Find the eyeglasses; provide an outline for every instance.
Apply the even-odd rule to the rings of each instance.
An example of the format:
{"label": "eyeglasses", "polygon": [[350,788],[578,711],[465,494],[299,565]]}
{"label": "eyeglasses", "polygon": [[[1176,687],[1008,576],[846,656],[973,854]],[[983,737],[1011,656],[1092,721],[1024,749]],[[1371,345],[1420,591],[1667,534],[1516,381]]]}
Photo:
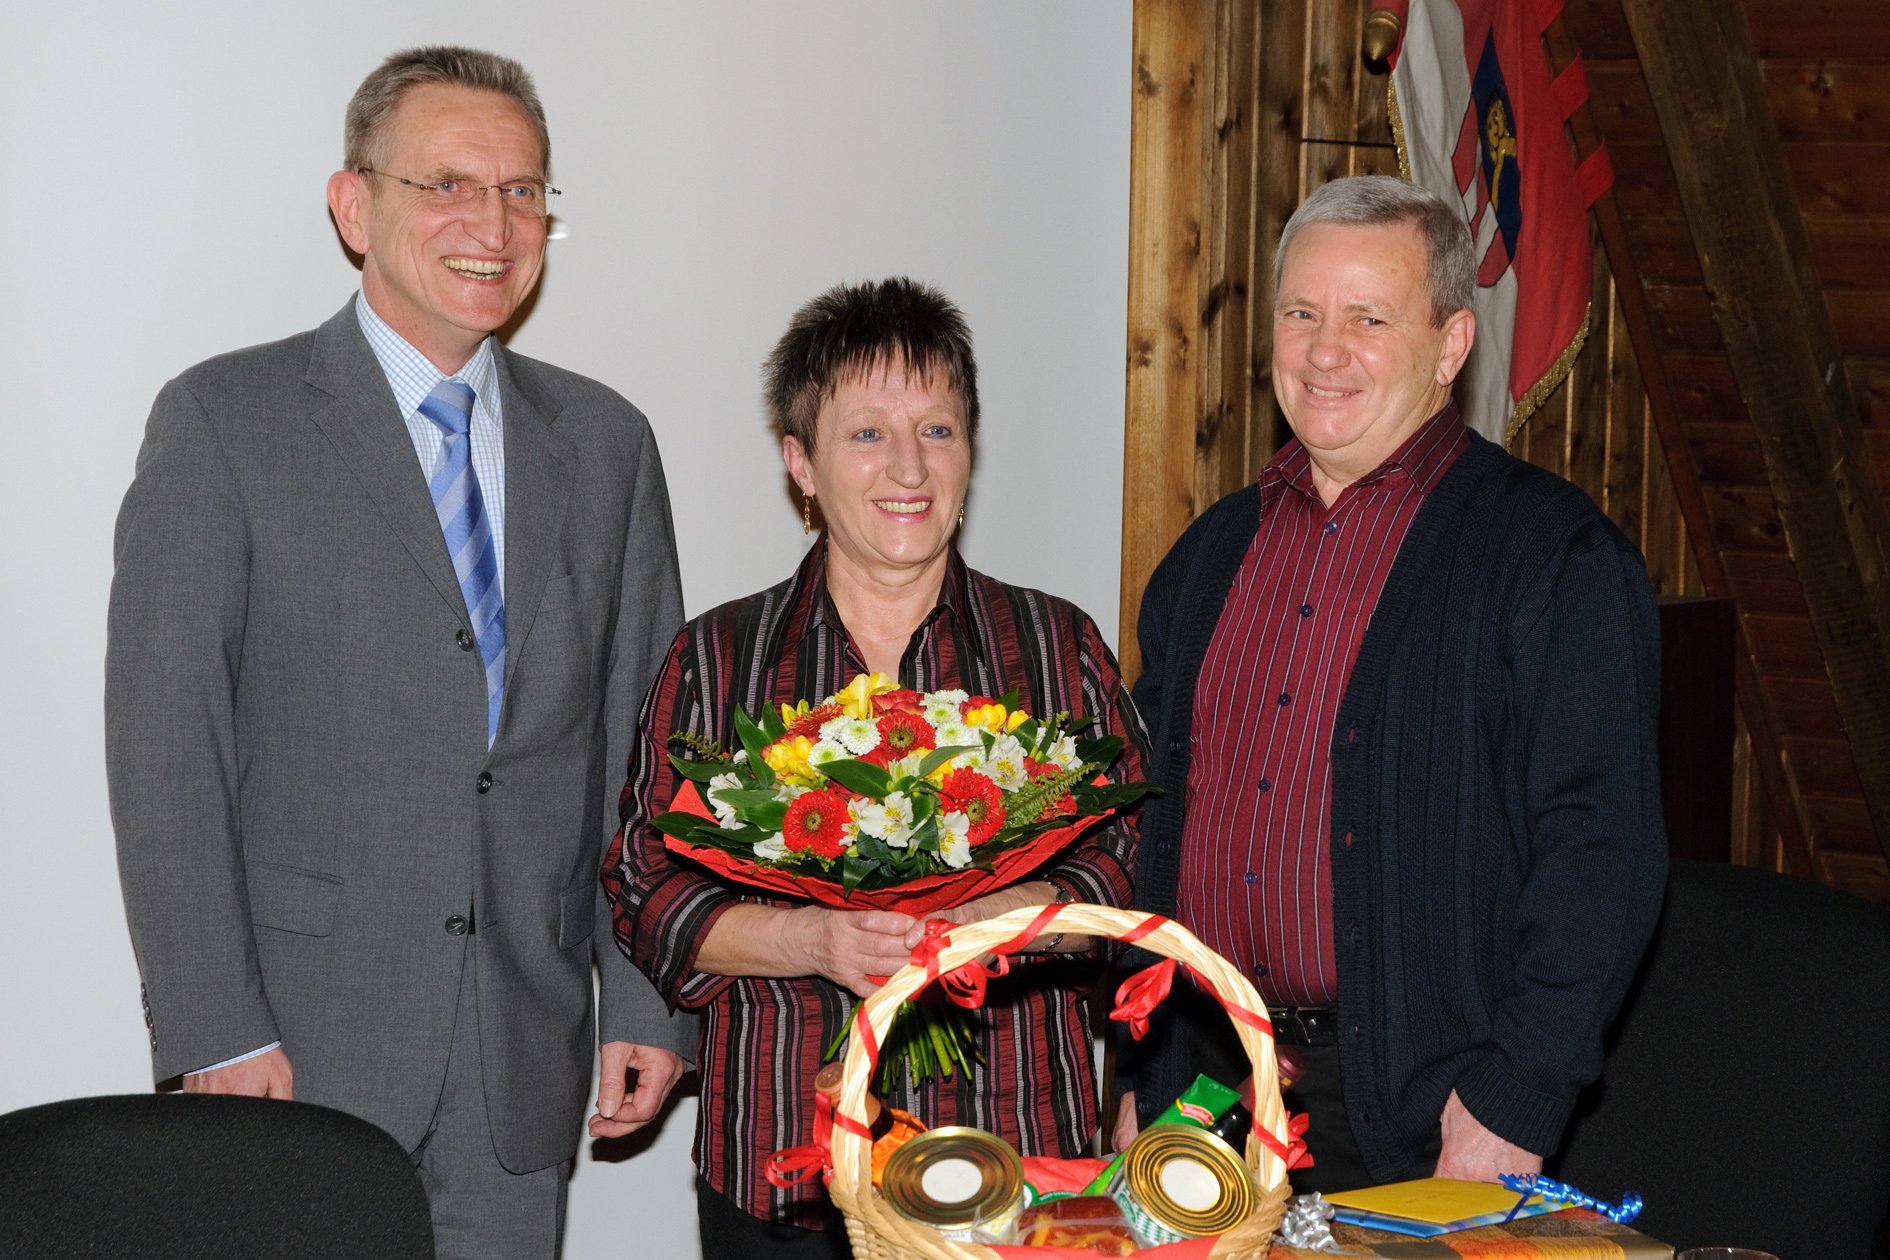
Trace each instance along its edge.
{"label": "eyeglasses", "polygon": [[391,179],[416,192],[424,194],[429,205],[442,210],[464,211],[483,201],[486,191],[494,188],[499,194],[501,203],[508,212],[524,217],[539,218],[551,214],[560,190],[537,180],[519,180],[499,185],[478,185],[464,179],[448,178],[432,183],[421,182],[362,166],[356,173],[377,175]]}

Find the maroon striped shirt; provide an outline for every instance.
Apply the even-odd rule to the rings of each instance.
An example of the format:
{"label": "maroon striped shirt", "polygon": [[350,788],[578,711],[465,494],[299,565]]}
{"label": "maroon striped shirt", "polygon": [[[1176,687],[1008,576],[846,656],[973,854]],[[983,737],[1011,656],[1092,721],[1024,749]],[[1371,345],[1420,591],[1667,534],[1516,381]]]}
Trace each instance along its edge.
{"label": "maroon striped shirt", "polygon": [[[762,1171],[770,1152],[812,1140],[812,1081],[822,1056],[856,1004],[851,994],[822,978],[733,978],[696,972],[692,963],[718,915],[739,902],[792,905],[755,889],[721,882],[686,860],[674,859],[647,820],[668,807],[678,782],[666,756],[668,735],[687,730],[732,745],[731,711],[827,696],[867,669],[826,592],[824,538],[789,582],[711,611],[683,627],[645,703],[622,802],[625,822],[603,870],[620,943],[670,1001],[699,1010],[701,1087],[695,1157],[708,1184],[758,1217],[819,1225],[826,1200],[818,1181],[785,1191],[769,1185]],[[1021,706],[1039,716],[1062,711],[1098,719],[1091,734],[1121,734],[1128,743],[1110,778],[1142,779],[1145,738],[1112,655],[1091,619],[1066,601],[998,582],[968,569],[953,552],[936,608],[914,634],[900,662],[900,685],[922,691],[956,688],[996,698],[1016,688]],[[1098,1125],[1091,1033],[1082,996],[1100,964],[1073,954],[1022,960],[1010,977],[993,982],[975,1028],[983,1065],[967,1076],[888,1099],[929,1124],[969,1124],[1002,1136],[1024,1152],[1076,1156]],[[1132,823],[1117,821],[1093,828],[1041,875],[1086,902],[1129,905],[1136,836]]]}
{"label": "maroon striped shirt", "polygon": [[1227,596],[1196,681],[1191,737],[1193,745],[1182,847],[1178,916],[1209,946],[1249,972],[1269,1002],[1329,1006],[1337,997],[1330,862],[1330,745],[1337,713],[1368,622],[1402,542],[1425,497],[1469,442],[1454,403],[1427,422],[1388,459],[1324,506],[1312,482],[1310,455],[1295,439],[1261,470],[1259,527]]}

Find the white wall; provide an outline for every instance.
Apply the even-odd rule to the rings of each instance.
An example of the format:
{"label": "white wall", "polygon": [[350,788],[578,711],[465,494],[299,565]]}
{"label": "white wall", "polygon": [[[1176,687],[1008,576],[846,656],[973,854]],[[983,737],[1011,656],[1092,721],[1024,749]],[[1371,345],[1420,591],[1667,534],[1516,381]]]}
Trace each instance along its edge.
{"label": "white wall", "polygon": [[[690,612],[780,579],[801,555],[800,528],[757,404],[757,365],[793,307],[828,283],[902,271],[938,283],[966,308],[978,341],[986,421],[965,549],[975,567],[1076,599],[1113,635],[1117,592],[1128,183],[1129,0],[801,0],[797,3],[339,0],[301,7],[195,0],[165,4],[0,0],[0,234],[9,284],[0,308],[0,1054],[0,1112],[60,1097],[148,1089],[148,1061],[114,864],[102,765],[101,690],[111,531],[151,399],[166,378],[210,354],[303,330],[337,310],[356,283],[326,217],[322,183],[339,158],[342,106],[354,86],[386,51],[418,42],[461,42],[510,52],[537,74],[550,114],[568,238],[554,244],[540,301],[514,345],[612,384],[650,413],[670,472]],[[579,1159],[567,1256],[695,1255],[688,1147],[693,1104],[673,1114],[653,1149],[625,1163]]]}

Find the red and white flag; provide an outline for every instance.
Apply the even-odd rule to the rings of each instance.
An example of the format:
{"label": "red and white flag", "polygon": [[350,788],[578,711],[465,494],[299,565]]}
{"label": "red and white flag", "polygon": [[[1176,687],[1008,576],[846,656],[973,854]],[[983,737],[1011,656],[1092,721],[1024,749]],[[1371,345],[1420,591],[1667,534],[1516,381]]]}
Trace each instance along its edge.
{"label": "red and white flag", "polygon": [[1562,124],[1588,96],[1580,58],[1553,77],[1541,35],[1561,10],[1563,0],[1410,0],[1376,5],[1403,17],[1403,38],[1392,62],[1391,117],[1403,174],[1461,207],[1479,258],[1475,346],[1456,389],[1459,406],[1476,431],[1503,445],[1565,376],[1588,331],[1592,256],[1585,211],[1613,180],[1603,148],[1578,166]]}

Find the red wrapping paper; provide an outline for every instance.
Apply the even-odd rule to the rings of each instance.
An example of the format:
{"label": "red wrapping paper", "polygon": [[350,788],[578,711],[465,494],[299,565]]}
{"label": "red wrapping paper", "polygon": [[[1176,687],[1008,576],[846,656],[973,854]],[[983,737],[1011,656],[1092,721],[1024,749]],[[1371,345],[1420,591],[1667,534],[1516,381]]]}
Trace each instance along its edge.
{"label": "red wrapping paper", "polygon": [[[895,888],[847,891],[840,884],[763,866],[720,849],[694,846],[677,837],[665,835],[665,847],[733,880],[783,895],[846,910],[893,910],[916,916],[958,906],[1014,883],[1052,859],[1082,831],[1110,815],[1106,813],[1042,833],[1033,840],[997,855],[988,869],[970,865],[962,870],[923,877]],[[714,815],[693,781],[683,781],[670,808],[713,820]]]}

